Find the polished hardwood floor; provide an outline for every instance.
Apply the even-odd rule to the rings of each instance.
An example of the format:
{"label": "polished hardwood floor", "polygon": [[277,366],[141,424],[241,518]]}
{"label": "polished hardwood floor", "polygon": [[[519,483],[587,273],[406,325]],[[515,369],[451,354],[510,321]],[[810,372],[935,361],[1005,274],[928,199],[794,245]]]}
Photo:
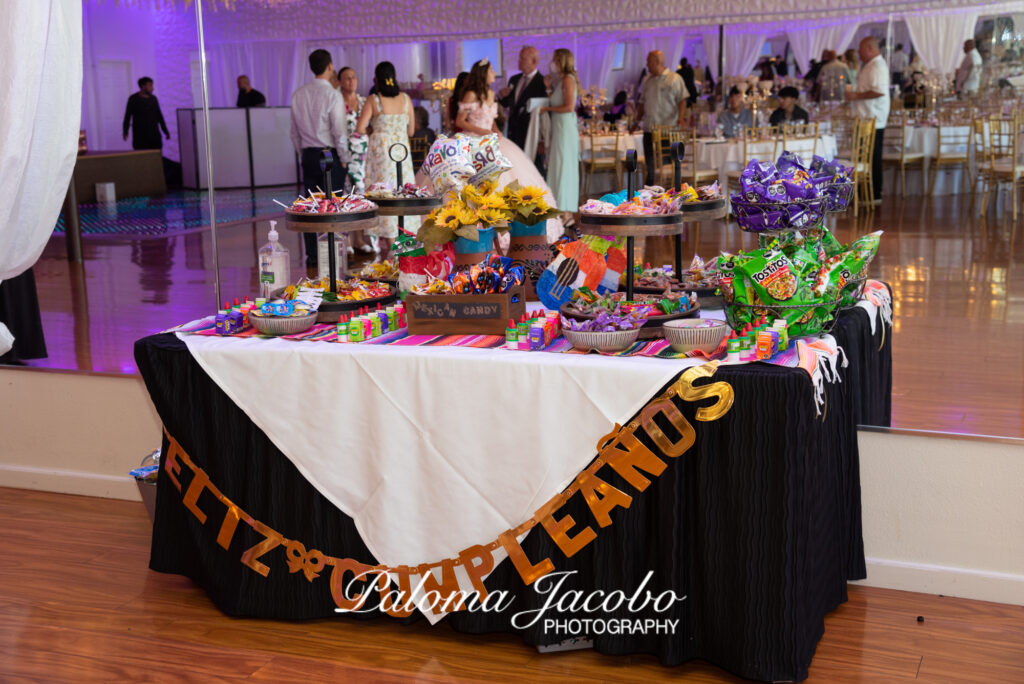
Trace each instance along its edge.
{"label": "polished hardwood floor", "polygon": [[[456,681],[521,682],[648,682],[654,680],[698,682],[744,682],[702,661],[667,669],[648,656],[612,657],[585,651],[543,655],[509,635],[475,636],[458,634],[443,624],[400,626],[386,619],[355,624],[340,619],[294,622],[232,618],[222,614],[190,580],[147,570],[151,526],[141,503],[0,488],[0,526],[9,542],[0,558],[0,682],[213,682],[251,681],[274,682],[452,682]],[[856,586],[850,586],[850,600],[827,617],[826,628],[810,670],[809,682],[1024,682],[1024,607]]]}
{"label": "polished hardwood floor", "polygon": [[[1008,211],[992,209],[985,219],[979,218],[979,208],[970,194],[934,197],[887,197],[881,207],[855,218],[850,214],[834,220],[837,234],[844,242],[873,230],[885,230],[872,275],[891,283],[895,297],[893,426],[903,428],[1024,438],[1024,268],[1024,242]],[[86,237],[84,265],[67,263],[63,237],[52,238],[35,269],[50,357],[32,366],[134,374],[132,343],[140,337],[213,312],[215,306],[210,235],[208,229],[166,237]],[[222,297],[252,294],[256,289],[256,251],[266,241],[267,221],[259,220],[219,228]],[[754,247],[755,238],[721,222],[707,222],[687,236],[683,253],[712,257],[720,251]],[[668,240],[649,240],[647,258],[657,264],[671,261]],[[293,274],[301,270],[299,236],[282,231],[283,239],[292,252]]]}

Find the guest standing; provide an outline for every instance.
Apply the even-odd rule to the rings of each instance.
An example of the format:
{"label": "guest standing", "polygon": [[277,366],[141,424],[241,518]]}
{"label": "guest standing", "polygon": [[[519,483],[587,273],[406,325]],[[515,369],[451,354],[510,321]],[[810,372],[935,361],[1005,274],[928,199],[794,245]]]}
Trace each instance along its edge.
{"label": "guest standing", "polygon": [[[314,80],[296,90],[291,96],[291,139],[296,152],[300,155],[304,186],[307,193],[319,187],[326,191],[326,184],[320,164],[321,152],[326,149],[331,151],[334,161],[331,171],[331,189],[342,190],[344,183],[344,167],[348,160],[348,139],[345,120],[345,106],[341,96],[330,83],[335,74],[330,52],[318,48],[309,55],[309,66],[315,76]],[[317,266],[316,235],[311,233],[303,234],[307,266]]]}
{"label": "guest standing", "polygon": [[686,103],[690,95],[681,77],[665,67],[664,55],[659,49],[648,54],[647,59],[648,76],[644,83],[642,93],[643,99],[639,106],[638,116],[643,122],[643,140],[645,159],[645,185],[654,185],[654,171],[659,161],[656,157],[653,147],[653,132],[657,127],[677,126],[682,127],[685,121]]}
{"label": "guest standing", "polygon": [[[392,146],[399,143],[410,149],[410,137],[414,132],[414,121],[411,101],[407,94],[401,92],[393,63],[385,61],[376,66],[374,79],[377,92],[364,106],[358,120],[357,131],[358,135],[366,135],[368,127],[372,126],[369,142],[366,166],[366,186],[382,182],[397,185],[396,163],[390,158],[389,151]],[[380,252],[383,258],[388,258],[392,240],[398,236],[397,217],[380,217],[377,227],[370,229],[370,233],[378,238]],[[414,178],[411,155],[407,155],[402,164],[403,182],[412,182]],[[419,217],[406,217],[405,230],[415,233],[419,226]]]}
{"label": "guest standing", "polygon": [[858,52],[863,65],[858,75],[856,90],[847,90],[846,99],[855,103],[855,111],[860,118],[875,119],[875,139],[871,165],[873,185],[873,202],[876,206],[881,203],[882,189],[882,151],[885,127],[887,123],[890,109],[889,83],[889,69],[881,55],[877,39],[869,35],[860,41]]}
{"label": "guest standing", "polygon": [[695,76],[694,69],[689,63],[687,58],[683,57],[680,61],[680,66],[677,72],[682,79],[684,84],[689,92],[689,96],[687,102],[691,106],[697,102],[697,90],[695,82]]}
{"label": "guest standing", "polygon": [[964,58],[956,72],[955,91],[961,98],[967,95],[976,94],[979,87],[983,61],[981,56],[976,48],[974,40],[968,39],[963,43]]}
{"label": "guest standing", "polygon": [[891,80],[893,84],[899,86],[902,91],[903,84],[909,64],[909,58],[903,50],[903,43],[898,43],[891,57]]}
{"label": "guest standing", "polygon": [[718,123],[722,126],[724,138],[735,138],[744,136],[746,128],[754,126],[752,112],[744,107],[743,96],[735,86],[729,92],[728,107],[718,116]]}
{"label": "guest standing", "polygon": [[[365,165],[368,142],[366,136],[361,136],[356,133],[358,120],[366,101],[358,92],[358,76],[352,67],[345,66],[337,74],[338,88],[345,106],[345,119],[349,159],[345,169],[344,188],[346,193],[365,194]],[[349,249],[351,254],[357,247],[363,254],[369,254],[374,251],[363,230],[352,233]]]}
{"label": "guest standing", "polygon": [[791,85],[783,88],[779,91],[780,101],[780,106],[772,112],[769,122],[772,126],[791,124],[807,124],[809,121],[809,116],[806,110],[797,105],[799,98],[799,90]]}
{"label": "guest standing", "polygon": [[857,50],[850,48],[844,54],[844,60],[847,70],[847,83],[853,84],[857,83],[859,71],[858,54]]}
{"label": "guest standing", "polygon": [[519,73],[510,78],[507,86],[498,91],[498,103],[508,109],[507,137],[521,148],[525,146],[531,115],[528,109],[529,99],[534,98],[546,98],[547,94],[543,77],[538,70],[539,52],[534,46],[524,46],[520,52],[518,60]]}
{"label": "guest standing", "polygon": [[465,83],[470,73],[464,71],[459,73],[455,80],[452,91],[452,95],[448,103],[448,113],[453,135],[461,131],[456,122],[460,103],[465,90]]}
{"label": "guest standing", "polygon": [[579,133],[575,112],[575,106],[580,88],[572,52],[564,47],[555,50],[549,70],[554,82],[554,89],[550,98],[550,106],[542,107],[540,111],[550,113],[550,128],[547,181],[555,197],[556,205],[562,212],[573,213],[579,209],[579,166],[580,150]]}
{"label": "guest standing", "polygon": [[166,139],[171,138],[155,95],[153,95],[154,87],[153,78],[143,77],[138,80],[139,92],[132,94],[128,99],[123,122],[123,139],[127,140],[130,126],[132,133],[132,146],[134,150],[162,149],[162,141],[160,135],[161,128]]}
{"label": "guest standing", "polygon": [[836,51],[826,50],[823,54],[824,63],[819,70],[815,84],[814,93],[818,102],[828,102],[842,100],[847,84],[852,85],[857,81],[849,81],[849,73],[845,65],[837,59]]}
{"label": "guest standing", "polygon": [[252,88],[249,77],[245,75],[240,75],[237,79],[237,83],[239,91],[236,103],[236,107],[240,108],[259,107],[266,106],[266,98],[261,92]]}
{"label": "guest standing", "polygon": [[[423,141],[427,149],[433,144],[437,137],[436,133],[433,129],[429,128],[429,113],[423,106],[416,106],[414,109],[414,119],[415,123],[414,132],[410,139]],[[417,166],[415,158],[413,164]],[[418,161],[422,163],[422,159]]]}

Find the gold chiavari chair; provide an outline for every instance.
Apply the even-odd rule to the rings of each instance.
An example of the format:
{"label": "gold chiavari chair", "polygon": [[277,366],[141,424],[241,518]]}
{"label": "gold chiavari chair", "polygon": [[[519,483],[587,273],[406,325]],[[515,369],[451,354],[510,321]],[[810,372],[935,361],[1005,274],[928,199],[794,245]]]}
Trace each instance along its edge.
{"label": "gold chiavari chair", "polygon": [[932,162],[930,187],[929,194],[933,194],[935,185],[939,171],[944,167],[962,166],[964,172],[962,182],[966,185],[969,172],[969,153],[971,142],[972,132],[970,120],[963,121],[964,111],[952,111],[946,113],[945,117],[940,117],[939,124],[937,128],[937,152],[936,157]]}
{"label": "gold chiavari chair", "polygon": [[989,155],[987,167],[988,181],[982,200],[981,209],[982,217],[986,214],[990,188],[994,190],[998,202],[998,183],[1010,181],[1012,190],[1013,220],[1016,220],[1018,211],[1017,194],[1017,183],[1024,175],[1024,165],[1021,160],[1019,142],[1024,126],[1024,120],[995,118],[989,120]]}
{"label": "gold chiavari chair", "polygon": [[[719,174],[717,169],[699,167],[698,154],[697,132],[695,128],[689,130],[670,133],[670,143],[681,142],[684,146],[684,154],[681,172],[682,180],[694,187],[711,183],[718,179]],[[668,173],[673,173],[670,168]]]}
{"label": "gold chiavari chair", "polygon": [[[581,154],[581,162],[583,166],[584,174],[583,197],[589,199],[589,189],[592,176],[596,173],[611,171],[615,173],[615,188],[622,180],[620,151],[624,133],[617,131],[611,135],[599,135],[592,131],[581,136],[583,143]],[[614,141],[612,145],[604,144],[612,137]]]}
{"label": "gold chiavari chair", "polygon": [[858,216],[859,208],[859,197],[864,196],[868,209],[873,208],[873,192],[872,159],[876,130],[875,119],[858,119],[854,129],[851,165],[853,169],[854,195],[854,216]]}
{"label": "gold chiavari chair", "polygon": [[418,171],[424,161],[428,151],[428,147],[426,138],[410,138],[410,156],[414,172]]}
{"label": "gold chiavari chair", "polygon": [[808,167],[817,151],[817,146],[819,135],[819,123],[815,123],[783,125],[781,129],[782,139],[782,151],[789,151],[800,157]]}
{"label": "gold chiavari chair", "polygon": [[917,164],[921,166],[923,179],[924,165],[924,154],[920,152],[910,152],[907,148],[909,141],[907,119],[905,115],[900,113],[891,116],[883,133],[883,151],[882,155],[883,167],[888,166],[898,167],[899,171],[901,190],[901,196],[906,196],[906,167]]}
{"label": "gold chiavari chair", "polygon": [[661,177],[661,172],[665,165],[671,163],[669,155],[670,144],[668,140],[671,133],[680,131],[677,126],[657,126],[651,130],[654,159],[650,160],[644,160],[649,164],[653,164],[654,179],[656,184],[664,186],[665,183]]}
{"label": "gold chiavari chair", "polygon": [[[771,126],[765,127],[747,127],[741,140],[742,150],[740,168],[727,171],[726,187],[724,191],[726,197],[730,197],[732,186],[739,187],[739,180],[743,170],[749,162],[753,159],[775,162],[781,152],[779,148],[781,141],[778,128]],[[727,214],[727,225],[729,219]]]}

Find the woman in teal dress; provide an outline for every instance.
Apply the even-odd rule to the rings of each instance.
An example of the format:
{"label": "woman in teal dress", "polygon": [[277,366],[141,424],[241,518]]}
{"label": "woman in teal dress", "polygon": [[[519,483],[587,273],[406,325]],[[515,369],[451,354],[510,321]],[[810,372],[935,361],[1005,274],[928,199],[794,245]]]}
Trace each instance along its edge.
{"label": "woman in teal dress", "polygon": [[547,181],[553,192],[558,209],[564,212],[575,213],[580,205],[579,188],[579,168],[580,146],[575,108],[579,89],[579,83],[575,68],[573,55],[569,49],[560,48],[555,51],[550,70],[554,84],[549,106],[541,108],[541,112],[547,112],[550,116],[550,131]]}

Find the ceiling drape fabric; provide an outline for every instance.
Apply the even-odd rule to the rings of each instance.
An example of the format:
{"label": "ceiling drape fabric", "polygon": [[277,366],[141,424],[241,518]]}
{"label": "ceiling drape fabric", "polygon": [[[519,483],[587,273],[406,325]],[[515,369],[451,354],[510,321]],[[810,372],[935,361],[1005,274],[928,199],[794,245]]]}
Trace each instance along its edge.
{"label": "ceiling drape fabric", "polygon": [[921,13],[906,16],[905,20],[915,49],[920,55],[925,65],[941,74],[946,75],[954,73],[964,56],[962,46],[964,41],[974,37],[974,30],[978,15],[978,11],[961,11]]}
{"label": "ceiling drape fabric", "polygon": [[823,26],[803,25],[796,26],[786,32],[789,43],[795,59],[802,73],[806,74],[809,68],[811,59],[820,60],[823,50],[834,50],[840,53],[848,48],[861,22],[850,22]]}

